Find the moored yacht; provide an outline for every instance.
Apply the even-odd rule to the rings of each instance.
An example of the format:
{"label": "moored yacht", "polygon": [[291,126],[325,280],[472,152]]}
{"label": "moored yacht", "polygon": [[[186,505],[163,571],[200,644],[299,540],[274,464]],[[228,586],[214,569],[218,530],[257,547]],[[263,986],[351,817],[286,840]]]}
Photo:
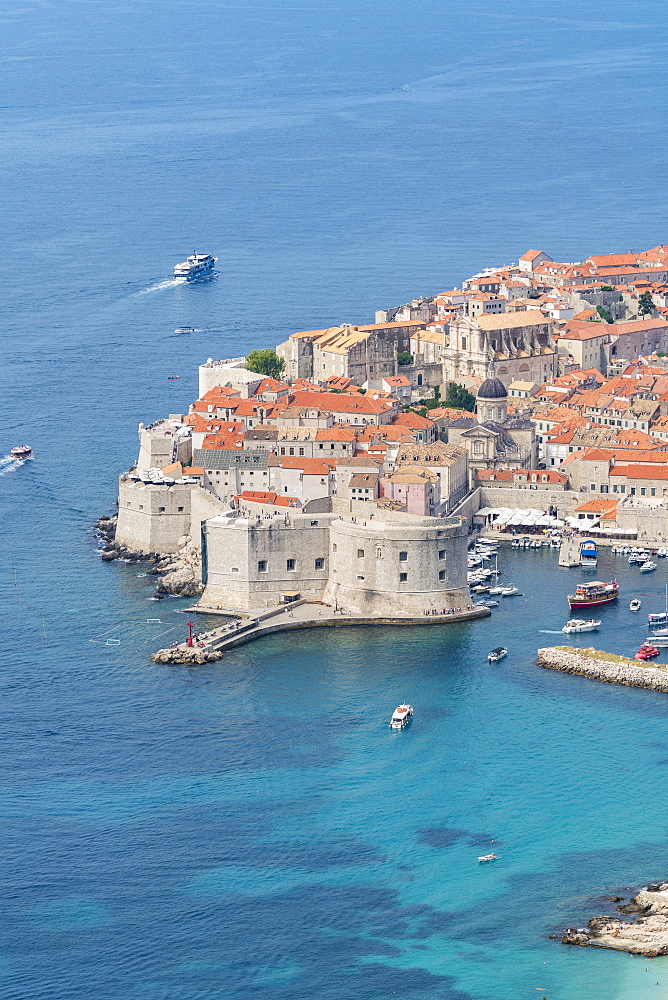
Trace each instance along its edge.
{"label": "moored yacht", "polygon": [[210,276],[212,274],[217,258],[209,254],[199,254],[195,252],[185,260],[187,261],[177,264],[174,268],[174,277],[178,279],[184,279],[188,281]]}
{"label": "moored yacht", "polygon": [[597,565],[597,549],[596,544],[593,540],[589,539],[582,542],[580,546],[580,566],[584,569],[595,569]]}

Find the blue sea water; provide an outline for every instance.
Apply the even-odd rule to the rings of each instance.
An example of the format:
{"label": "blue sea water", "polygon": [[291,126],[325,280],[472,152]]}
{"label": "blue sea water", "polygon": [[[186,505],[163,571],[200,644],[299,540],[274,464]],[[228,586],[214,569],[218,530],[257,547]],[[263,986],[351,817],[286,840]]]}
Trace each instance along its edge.
{"label": "blue sea water", "polygon": [[[158,668],[147,653],[184,631],[183,601],[152,602],[153,584],[134,567],[101,564],[89,525],[115,502],[117,474],[136,456],[136,423],[185,409],[196,394],[196,364],[278,342],[297,329],[371,320],[375,309],[446,289],[483,265],[507,263],[532,246],[560,259],[653,246],[666,240],[665,13],[658,0],[546,4],[420,0],[152,1],[9,0],[0,13],[3,288],[0,454],[27,440],[35,460],[0,467],[3,652],[0,674],[0,856],[3,914],[0,924],[0,996],[36,1000],[211,1000],[220,998],[509,1000],[544,995],[551,1000],[643,1000],[668,995],[666,962],[564,947],[548,936],[609,907],[601,897],[668,874],[668,808],[663,790],[668,759],[668,702],[662,695],[601,685],[537,669],[534,650],[553,641],[568,612],[564,597],[580,573],[558,569],[554,552],[504,553],[504,577],[525,591],[479,624],[426,630],[349,630],[267,639],[200,670]],[[647,580],[606,553],[600,575],[618,572],[625,593],[617,608],[604,609],[600,646],[631,653],[644,636],[642,613],[662,604],[667,565]],[[195,248],[220,257],[218,279],[184,287],[166,281],[174,264]],[[405,697],[418,709],[412,728],[395,735],[385,726],[390,712]],[[509,658],[490,668],[484,654],[503,641]],[[627,612],[627,598],[643,596],[641,617]],[[474,859],[493,848],[501,859],[480,867]]]}

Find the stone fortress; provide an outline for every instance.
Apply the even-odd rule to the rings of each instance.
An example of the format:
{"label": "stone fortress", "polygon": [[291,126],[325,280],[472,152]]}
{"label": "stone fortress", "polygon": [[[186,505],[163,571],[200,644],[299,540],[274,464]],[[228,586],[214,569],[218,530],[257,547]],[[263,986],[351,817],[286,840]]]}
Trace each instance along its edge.
{"label": "stone fortress", "polygon": [[[233,504],[203,486],[201,470],[184,465],[192,456],[192,435],[183,418],[172,414],[169,419],[139,428],[140,448],[136,467],[120,476],[116,544],[137,553],[177,554],[187,545],[201,547],[202,604],[213,609],[265,609],[300,599],[325,603],[342,611],[370,616],[392,615],[409,617],[430,612],[466,608],[470,603],[466,577],[467,523],[460,517],[422,516],[405,512],[399,502],[382,498],[363,500],[326,496],[309,500],[297,507],[239,499]],[[181,469],[170,476],[170,468]]]}
{"label": "stone fortress", "polygon": [[422,517],[380,508],[371,511],[369,503],[331,499],[318,505],[325,510],[279,511],[255,504],[208,519],[203,524],[203,605],[218,607],[265,608],[301,598],[325,603],[343,610],[366,615],[423,615],[426,611],[465,608],[470,602],[466,580],[467,531],[462,519]]}

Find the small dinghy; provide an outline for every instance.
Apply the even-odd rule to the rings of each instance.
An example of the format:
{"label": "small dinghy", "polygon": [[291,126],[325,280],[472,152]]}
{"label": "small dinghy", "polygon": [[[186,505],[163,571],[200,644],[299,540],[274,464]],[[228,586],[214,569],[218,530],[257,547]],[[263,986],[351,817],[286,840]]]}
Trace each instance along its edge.
{"label": "small dinghy", "polygon": [[496,662],[503,658],[507,655],[507,648],[503,647],[497,647],[490,651],[487,658],[489,662]]}
{"label": "small dinghy", "polygon": [[482,863],[489,862],[497,860],[497,856],[494,854],[490,854],[478,857],[478,862]]}
{"label": "small dinghy", "polygon": [[641,602],[639,599],[635,599],[629,603],[629,610],[633,612],[637,612],[641,606]]}

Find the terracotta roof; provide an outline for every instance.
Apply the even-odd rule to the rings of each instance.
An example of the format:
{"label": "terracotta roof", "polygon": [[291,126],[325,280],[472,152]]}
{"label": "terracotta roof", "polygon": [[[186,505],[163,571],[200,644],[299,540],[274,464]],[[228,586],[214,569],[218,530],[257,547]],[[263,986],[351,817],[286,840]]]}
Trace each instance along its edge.
{"label": "terracotta roof", "polygon": [[608,511],[614,511],[617,506],[618,500],[607,497],[608,498],[596,498],[589,500],[575,508],[576,511],[583,512],[592,512],[592,513]]}
{"label": "terracotta roof", "polygon": [[332,469],[335,469],[337,464],[335,459],[330,459],[310,458],[291,456],[281,456],[279,462],[281,468],[288,469],[297,469],[302,471],[306,475],[312,475],[327,476]]}

